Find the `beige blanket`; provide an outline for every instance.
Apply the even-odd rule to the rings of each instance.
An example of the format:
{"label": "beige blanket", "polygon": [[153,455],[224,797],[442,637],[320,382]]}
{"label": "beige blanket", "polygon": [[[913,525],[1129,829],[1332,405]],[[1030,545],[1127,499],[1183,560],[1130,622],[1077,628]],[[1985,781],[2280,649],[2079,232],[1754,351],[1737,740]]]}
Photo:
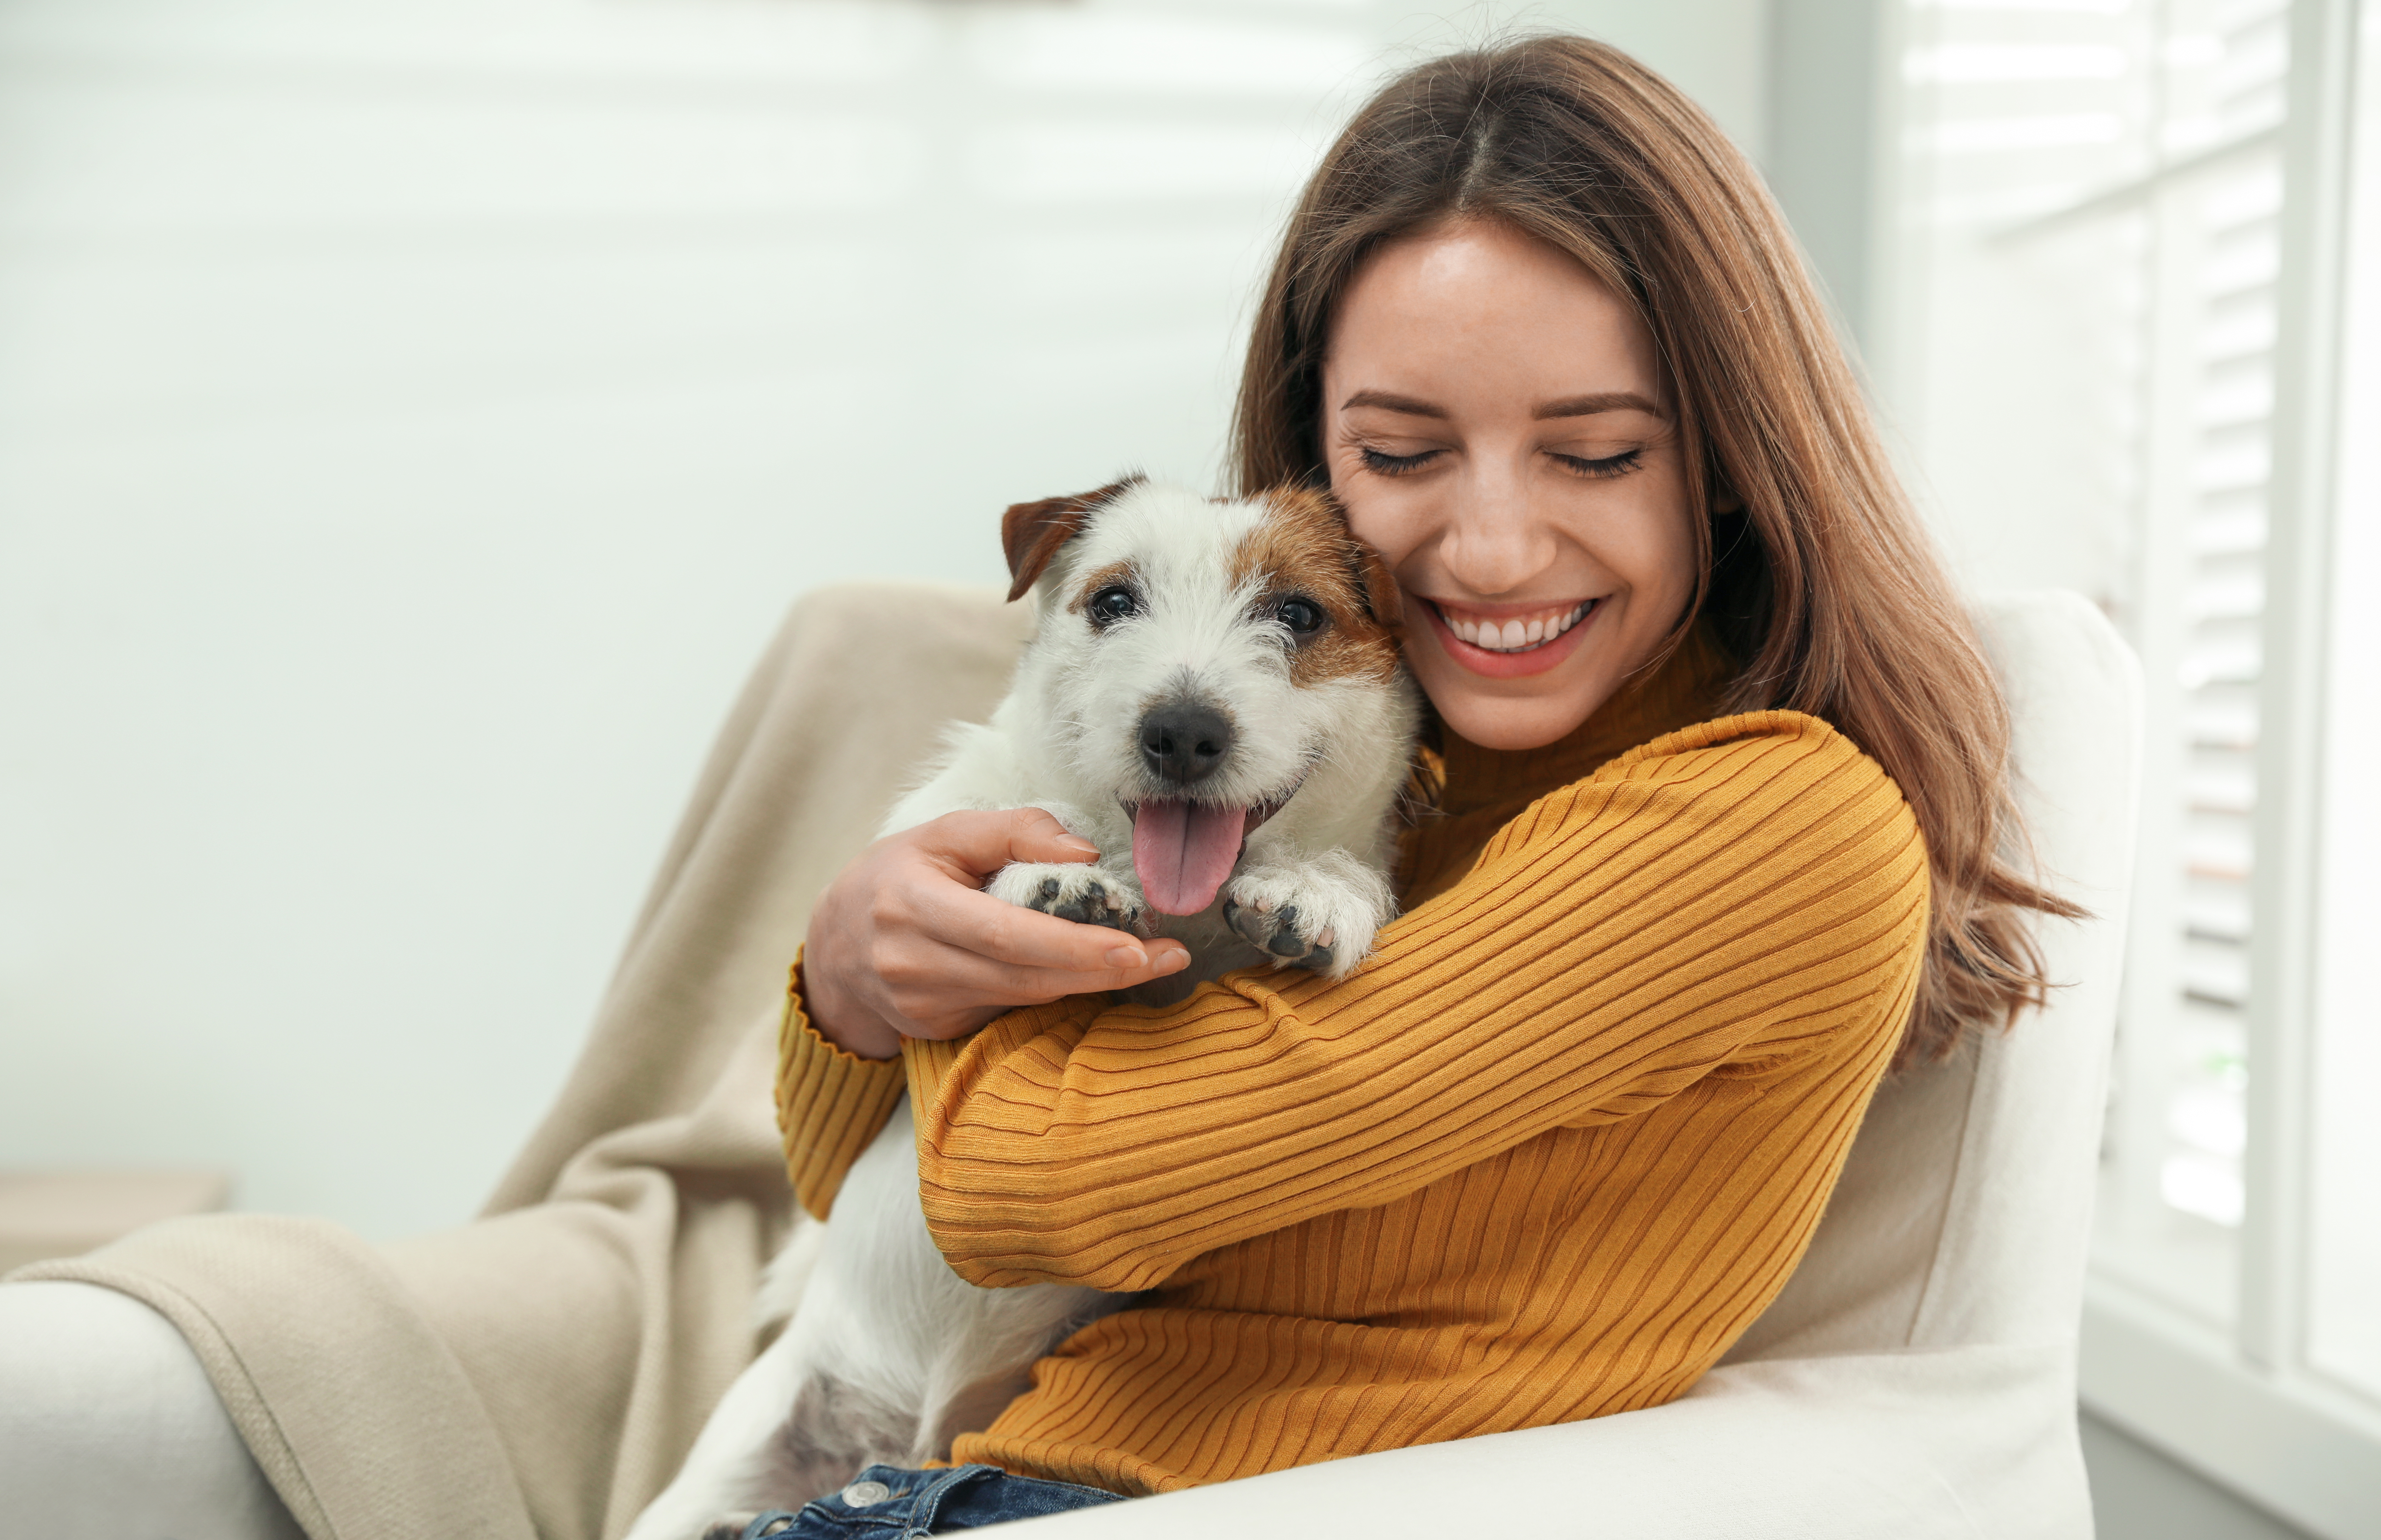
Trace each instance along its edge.
{"label": "beige blanket", "polygon": [[1000,695],[1031,617],[988,592],[903,586],[832,589],[799,603],[752,677],[715,744],[568,1084],[475,1224],[380,1249],[325,1221],[254,1214],[160,1224],[83,1258],[41,1265],[19,1277],[83,1279],[132,1293],[167,1315],[189,1339],[263,1469],[312,1540],[596,1540],[620,1534],[673,1473],[713,1405],[757,1349],[748,1313],[756,1277],[793,1218],[769,1100],[780,993],[815,892],[859,849],[951,718],[982,719]]}

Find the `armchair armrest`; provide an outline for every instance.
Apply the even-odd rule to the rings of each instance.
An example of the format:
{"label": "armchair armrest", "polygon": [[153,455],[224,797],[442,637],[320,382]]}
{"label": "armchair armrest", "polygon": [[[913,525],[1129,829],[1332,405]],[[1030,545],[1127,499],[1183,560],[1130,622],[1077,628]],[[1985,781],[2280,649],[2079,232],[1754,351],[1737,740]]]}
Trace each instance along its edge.
{"label": "armchair armrest", "polygon": [[1029,1522],[1040,1535],[1125,1536],[1136,1540],[1212,1540],[1213,1536],[1363,1534],[1370,1540],[1435,1540],[1477,1528],[1607,1535],[1633,1540],[1740,1540],[1808,1536],[1812,1540],[1906,1540],[2028,1536],[2089,1540],[2092,1520],[2073,1413],[2074,1349],[2071,1343],[1759,1362],[1715,1369],[1688,1397],[1664,1407],[1573,1424],[1368,1455]]}

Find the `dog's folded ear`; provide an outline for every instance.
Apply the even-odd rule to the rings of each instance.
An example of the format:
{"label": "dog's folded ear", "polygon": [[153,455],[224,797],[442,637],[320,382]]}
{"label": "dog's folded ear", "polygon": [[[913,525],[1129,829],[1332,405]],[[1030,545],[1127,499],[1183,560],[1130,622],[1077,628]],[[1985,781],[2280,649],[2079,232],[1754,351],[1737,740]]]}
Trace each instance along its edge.
{"label": "dog's folded ear", "polygon": [[1066,542],[1080,531],[1092,513],[1147,480],[1137,472],[1094,491],[1014,505],[1007,509],[1002,521],[1003,544],[1013,582],[1007,598],[1013,603],[1029,590]]}
{"label": "dog's folded ear", "polygon": [[1376,550],[1350,533],[1348,537],[1349,562],[1357,585],[1371,618],[1394,635],[1402,635],[1405,611],[1401,590],[1392,569]]}

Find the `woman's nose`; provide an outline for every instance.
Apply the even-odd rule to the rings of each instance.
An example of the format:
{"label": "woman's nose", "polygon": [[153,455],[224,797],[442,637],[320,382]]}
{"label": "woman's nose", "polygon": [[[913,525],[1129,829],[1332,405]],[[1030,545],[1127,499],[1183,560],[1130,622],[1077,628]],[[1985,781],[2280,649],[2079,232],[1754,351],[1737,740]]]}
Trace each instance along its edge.
{"label": "woman's nose", "polygon": [[1441,561],[1448,575],[1473,593],[1485,597],[1519,591],[1557,559],[1557,541],[1550,520],[1541,516],[1517,477],[1475,474],[1459,492],[1441,545]]}

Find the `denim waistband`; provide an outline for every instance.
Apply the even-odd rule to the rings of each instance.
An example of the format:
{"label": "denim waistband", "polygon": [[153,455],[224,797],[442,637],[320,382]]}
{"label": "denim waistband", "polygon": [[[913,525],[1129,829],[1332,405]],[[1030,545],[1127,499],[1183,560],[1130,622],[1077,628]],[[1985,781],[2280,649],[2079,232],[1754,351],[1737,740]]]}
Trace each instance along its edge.
{"label": "denim waistband", "polygon": [[1078,1485],[1015,1475],[990,1465],[967,1465],[931,1471],[872,1464],[838,1492],[813,1500],[798,1512],[781,1511],[762,1514],[743,1529],[740,1540],[898,1540],[942,1534],[1120,1500],[1117,1494]]}

